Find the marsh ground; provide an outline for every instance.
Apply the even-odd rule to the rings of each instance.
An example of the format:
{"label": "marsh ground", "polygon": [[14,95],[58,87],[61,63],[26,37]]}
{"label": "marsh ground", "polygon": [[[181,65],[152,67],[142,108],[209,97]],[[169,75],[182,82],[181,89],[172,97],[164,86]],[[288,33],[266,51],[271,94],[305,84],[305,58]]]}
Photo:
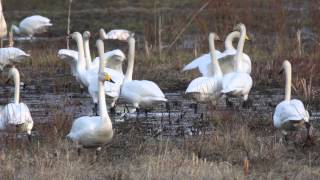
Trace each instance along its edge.
{"label": "marsh ground", "polygon": [[[283,77],[277,74],[282,61],[287,58],[292,62],[293,72],[294,96],[302,99],[313,115],[312,123],[317,132],[320,106],[319,49],[318,38],[319,26],[317,21],[320,14],[316,8],[320,3],[315,0],[304,2],[279,0],[254,1],[246,0],[239,2],[235,0],[221,1],[214,0],[188,24],[190,19],[206,1],[189,0],[179,1],[126,1],[74,0],[72,5],[71,24],[71,31],[80,31],[89,30],[93,32],[92,47],[100,26],[106,29],[121,28],[130,29],[136,33],[138,47],[134,78],[154,80],[165,91],[171,106],[171,116],[169,117],[163,105],[158,105],[148,117],[127,117],[123,123],[123,118],[115,117],[114,129],[116,133],[112,142],[103,148],[99,158],[95,162],[95,153],[91,150],[85,150],[79,159],[71,143],[65,139],[73,119],[79,116],[92,113],[90,99],[86,94],[81,94],[74,78],[70,75],[68,66],[57,59],[56,54],[58,49],[65,48],[67,1],[35,0],[22,1],[18,0],[4,0],[4,12],[8,23],[17,22],[25,16],[36,13],[50,17],[55,24],[45,36],[50,36],[42,41],[28,42],[16,42],[16,46],[20,47],[32,54],[31,60],[17,67],[21,70],[22,81],[26,82],[26,87],[22,94],[22,100],[31,107],[36,124],[32,142],[28,142],[22,135],[1,132],[0,145],[0,179],[304,179],[319,179],[320,174],[319,161],[319,144],[316,137],[313,145],[304,142],[304,130],[292,135],[291,139],[285,141],[280,132],[272,126],[272,113],[275,105],[281,100]],[[245,23],[252,41],[247,43],[245,49],[252,59],[254,86],[251,95],[253,99],[253,107],[249,109],[237,108],[233,109],[227,108],[222,99],[216,109],[202,103],[197,114],[193,113],[193,102],[183,95],[183,91],[191,79],[199,75],[195,72],[180,72],[183,66],[193,58],[207,51],[207,36],[210,31],[215,31],[222,37],[232,30],[232,26],[240,21]],[[10,100],[12,89],[10,85],[2,85],[0,103],[4,104]],[[107,49],[118,47],[127,52],[126,43],[106,42]],[[245,177],[244,162],[246,158],[249,162],[248,173]],[[301,29],[301,46],[299,46],[296,34]],[[221,43],[218,48],[223,49]]]}

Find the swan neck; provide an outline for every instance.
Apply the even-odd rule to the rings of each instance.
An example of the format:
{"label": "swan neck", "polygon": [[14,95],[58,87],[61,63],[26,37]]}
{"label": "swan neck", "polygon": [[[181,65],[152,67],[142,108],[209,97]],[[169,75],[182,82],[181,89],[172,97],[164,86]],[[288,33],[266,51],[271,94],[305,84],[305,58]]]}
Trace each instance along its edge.
{"label": "swan neck", "polygon": [[11,26],[11,31],[12,31],[17,34],[20,34],[20,30],[18,26],[14,25]]}
{"label": "swan neck", "polygon": [[236,69],[238,72],[241,71],[242,64],[243,54],[244,42],[245,44],[246,31],[245,27],[242,27],[240,33],[240,38],[237,46],[236,61]]}
{"label": "swan neck", "polygon": [[291,66],[286,66],[285,69],[286,85],[285,83],[285,100],[290,100],[291,98],[291,91],[292,75],[292,71]]}
{"label": "swan neck", "polygon": [[209,38],[209,44],[211,59],[213,67],[214,76],[222,76],[222,72],[220,67],[219,64],[219,63],[216,56],[215,49],[214,39],[213,35],[210,35]]}
{"label": "swan neck", "polygon": [[84,49],[83,40],[81,34],[78,34],[75,40],[76,40],[77,45],[78,49],[78,69],[79,67],[82,71],[85,67],[85,60]]}
{"label": "swan neck", "polygon": [[84,40],[83,45],[84,43],[85,58],[86,66],[86,70],[89,70],[91,67],[92,59],[90,51],[89,38],[83,38]]}
{"label": "swan neck", "polygon": [[130,81],[132,80],[134,64],[135,52],[135,39],[132,37],[130,37],[128,42],[129,44],[128,62],[128,64],[125,77],[125,81]]}
{"label": "swan neck", "polygon": [[15,85],[14,98],[14,102],[15,104],[19,104],[20,92],[20,75],[18,70],[14,67],[10,70],[10,76],[11,76],[13,80]]}
{"label": "swan neck", "polygon": [[233,45],[233,41],[235,38],[239,38],[239,32],[235,31],[230,33],[229,33],[227,37],[226,36],[225,45],[225,50],[235,49]]}

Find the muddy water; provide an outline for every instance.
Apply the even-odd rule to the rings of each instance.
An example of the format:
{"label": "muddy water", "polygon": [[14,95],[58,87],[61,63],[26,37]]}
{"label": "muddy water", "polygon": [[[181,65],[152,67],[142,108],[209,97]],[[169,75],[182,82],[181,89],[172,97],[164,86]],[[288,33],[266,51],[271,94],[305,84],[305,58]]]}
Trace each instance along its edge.
{"label": "muddy water", "polygon": [[[138,124],[141,131],[150,136],[186,136],[213,133],[213,127],[209,122],[215,114],[228,113],[236,111],[242,118],[249,118],[248,116],[259,118],[266,121],[272,121],[272,114],[277,103],[281,101],[283,97],[283,89],[269,89],[264,91],[259,91],[253,90],[250,95],[252,102],[252,107],[248,108],[242,108],[241,103],[243,102],[235,98],[230,100],[234,103],[234,108],[226,107],[224,99],[221,99],[215,109],[205,104],[200,104],[196,105],[194,101],[185,96],[183,91],[165,93],[169,103],[158,104],[152,109],[148,110],[147,115],[143,109],[139,113],[129,113],[130,106],[126,106],[124,100],[120,99],[116,108],[117,113],[112,116],[116,129],[120,129],[124,126],[128,127],[132,125]],[[51,123],[57,112],[67,114],[74,118],[86,115],[93,115],[91,99],[86,92],[81,93],[77,88],[55,92],[52,91],[54,77],[42,80],[48,84],[40,83],[36,86],[28,83],[21,91],[21,101],[27,104],[31,111],[32,116],[36,124]],[[13,85],[2,85],[0,88],[0,104],[4,105],[8,102],[13,99]],[[308,107],[312,114],[311,120],[316,121],[320,119],[320,113],[313,107]]]}

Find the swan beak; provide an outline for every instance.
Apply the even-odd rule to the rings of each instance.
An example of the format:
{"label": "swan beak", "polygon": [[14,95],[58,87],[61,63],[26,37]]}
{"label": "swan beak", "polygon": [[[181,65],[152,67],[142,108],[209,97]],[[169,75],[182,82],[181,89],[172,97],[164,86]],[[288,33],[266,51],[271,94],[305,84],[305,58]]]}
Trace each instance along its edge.
{"label": "swan beak", "polygon": [[72,38],[71,34],[70,34],[66,36],[66,40],[67,39],[71,40]]}
{"label": "swan beak", "polygon": [[279,70],[279,74],[282,74],[284,72],[284,68],[281,68],[280,72]]}
{"label": "swan beak", "polygon": [[116,83],[110,78],[112,77],[108,74],[106,74],[104,80],[112,83]]}
{"label": "swan beak", "polygon": [[246,34],[245,39],[245,40],[249,41],[250,39]]}

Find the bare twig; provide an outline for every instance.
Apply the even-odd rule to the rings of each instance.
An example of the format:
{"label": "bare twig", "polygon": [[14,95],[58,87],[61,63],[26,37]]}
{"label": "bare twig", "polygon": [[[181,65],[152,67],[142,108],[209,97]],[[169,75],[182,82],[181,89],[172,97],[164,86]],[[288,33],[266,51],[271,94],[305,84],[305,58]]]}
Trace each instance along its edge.
{"label": "bare twig", "polygon": [[[68,20],[67,25],[67,34],[69,37],[70,33],[70,23],[71,9],[72,1],[74,0],[69,0],[68,14],[68,18],[67,22]],[[67,38],[67,49],[69,49],[69,38]]]}
{"label": "bare twig", "polygon": [[211,2],[213,0],[210,0],[208,1],[199,8],[198,11],[197,11],[193,14],[191,18],[185,25],[181,30],[175,37],[175,38],[169,46],[169,49],[171,49],[174,44],[178,41],[181,36],[194,20]]}

